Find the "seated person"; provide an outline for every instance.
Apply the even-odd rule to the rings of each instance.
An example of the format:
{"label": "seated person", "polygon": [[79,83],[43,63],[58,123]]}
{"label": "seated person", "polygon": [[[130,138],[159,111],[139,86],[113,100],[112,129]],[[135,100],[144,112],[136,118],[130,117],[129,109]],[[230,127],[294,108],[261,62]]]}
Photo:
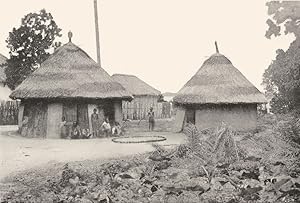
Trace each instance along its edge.
{"label": "seated person", "polygon": [[89,129],[82,129],[81,136],[82,139],[89,139],[90,138],[92,134],[91,134]]}
{"label": "seated person", "polygon": [[115,124],[112,129],[112,134],[115,135],[120,135],[121,133],[121,127],[119,123],[120,122],[115,122]]}
{"label": "seated person", "polygon": [[111,132],[111,126],[107,117],[102,124],[100,128],[105,134],[107,137]]}
{"label": "seated person", "polygon": [[79,125],[77,121],[76,121],[74,122],[73,123],[71,133],[71,139],[79,139],[81,136],[81,130]]}

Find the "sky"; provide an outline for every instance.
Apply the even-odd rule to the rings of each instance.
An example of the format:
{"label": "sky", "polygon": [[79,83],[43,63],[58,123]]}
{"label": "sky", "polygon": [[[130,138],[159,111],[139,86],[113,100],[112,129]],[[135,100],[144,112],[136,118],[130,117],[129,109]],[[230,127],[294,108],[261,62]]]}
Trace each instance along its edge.
{"label": "sky", "polygon": [[[162,92],[177,92],[197,71],[208,57],[215,53],[214,41],[218,42],[220,52],[230,59],[234,66],[240,70],[259,90],[263,90],[261,85],[263,72],[275,58],[276,50],[280,48],[286,50],[293,39],[292,35],[283,36],[269,40],[264,36],[267,29],[266,19],[268,19],[266,2],[262,0],[216,0],[212,1],[194,0],[98,0],[99,29],[100,35],[101,65],[110,74],[119,73],[132,74],[137,76]],[[72,31],[73,35],[72,42],[82,48],[96,61],[96,51],[93,0],[0,0],[0,53],[8,57],[8,51],[5,41],[13,27],[19,27],[21,23],[21,18],[31,12],[36,12],[44,8],[53,15],[55,21],[62,30],[63,37],[59,40],[63,43],[68,43],[67,31]]]}

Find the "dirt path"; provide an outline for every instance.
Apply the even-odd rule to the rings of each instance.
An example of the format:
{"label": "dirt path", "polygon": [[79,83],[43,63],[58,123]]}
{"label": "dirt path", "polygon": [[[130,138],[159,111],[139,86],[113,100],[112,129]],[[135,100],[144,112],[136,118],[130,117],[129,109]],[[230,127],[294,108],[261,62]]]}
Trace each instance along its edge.
{"label": "dirt path", "polygon": [[[152,151],[153,147],[149,143],[137,144],[124,144],[112,143],[111,138],[80,140],[45,139],[29,138],[20,137],[15,135],[16,126],[0,126],[0,180],[11,173],[15,173],[27,169],[35,167],[51,162],[59,162],[78,161],[90,159],[101,159],[114,158]],[[166,136],[167,140],[163,142],[159,142],[159,144],[166,145],[174,145],[184,142],[184,136],[181,134],[174,134],[166,132],[164,133],[159,132],[149,133],[145,132],[136,134],[141,135],[152,135],[150,134]]]}

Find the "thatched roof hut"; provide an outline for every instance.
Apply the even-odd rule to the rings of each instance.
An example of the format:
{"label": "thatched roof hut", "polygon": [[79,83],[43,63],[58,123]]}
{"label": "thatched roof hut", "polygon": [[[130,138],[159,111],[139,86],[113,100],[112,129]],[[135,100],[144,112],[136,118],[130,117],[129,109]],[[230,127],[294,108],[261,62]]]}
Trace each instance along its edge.
{"label": "thatched roof hut", "polygon": [[[234,127],[244,129],[256,128],[256,108],[257,104],[264,103],[266,102],[264,95],[252,84],[247,79],[238,69],[234,67],[230,60],[218,52],[207,59],[193,77],[182,87],[173,100],[177,106],[183,109],[177,114],[181,114],[181,120],[186,119],[185,121],[195,123],[200,128],[205,128],[219,125],[223,121]],[[177,120],[177,124],[183,122]],[[183,112],[186,114],[184,119]]]}
{"label": "thatched roof hut", "polygon": [[[21,99],[21,103],[19,113],[19,126],[21,131],[24,136],[33,136],[59,138],[61,134],[60,124],[64,118],[69,125],[76,121],[80,125],[81,129],[96,131],[95,125],[101,124],[105,118],[109,118],[112,122],[116,121],[121,122],[122,118],[122,100],[132,100],[132,95],[120,84],[114,81],[108,73],[102,68],[80,48],[72,43],[70,37],[70,42],[57,49],[47,60],[42,63],[40,67],[36,70],[22,82],[10,96],[12,99]],[[92,120],[91,116],[95,108],[99,116],[95,116],[98,120]],[[70,130],[66,130],[64,136],[70,135]],[[69,33],[69,37],[73,36]]]}
{"label": "thatched roof hut", "polygon": [[98,99],[119,98],[131,100],[132,96],[124,87],[112,79],[110,75],[102,68],[80,48],[71,42],[70,42],[59,48],[35,71],[22,82],[11,95],[12,98],[24,99],[33,98],[87,98]]}
{"label": "thatched roof hut", "polygon": [[252,84],[247,79],[238,69],[234,67],[230,60],[223,55],[218,53],[216,53],[206,60],[201,67],[193,77],[184,85],[173,99],[175,103],[182,104],[230,104],[253,103],[265,103],[266,100],[263,94]]}
{"label": "thatched roof hut", "polygon": [[132,75],[122,74],[115,74],[111,76],[114,80],[118,82],[124,87],[134,96],[138,96],[149,95],[154,96],[158,96],[162,93],[160,91],[154,88],[136,76]]}
{"label": "thatched roof hut", "polygon": [[115,74],[111,76],[115,81],[119,83],[134,96],[133,102],[129,102],[123,101],[123,114],[124,118],[135,119],[142,119],[146,117],[147,113],[152,106],[156,117],[160,117],[162,114],[162,104],[159,104],[159,100],[161,99],[161,92],[148,84],[136,76],[132,75],[122,74]]}

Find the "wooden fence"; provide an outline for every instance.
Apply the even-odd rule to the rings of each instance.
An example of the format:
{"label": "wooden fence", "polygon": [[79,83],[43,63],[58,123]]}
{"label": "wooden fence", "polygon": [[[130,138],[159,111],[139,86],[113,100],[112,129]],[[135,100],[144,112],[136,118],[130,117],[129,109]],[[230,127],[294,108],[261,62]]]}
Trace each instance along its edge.
{"label": "wooden fence", "polygon": [[123,117],[124,119],[139,120],[143,120],[147,119],[147,115],[150,109],[150,107],[153,107],[154,114],[155,118],[171,118],[172,114],[172,104],[169,102],[158,102],[147,105],[144,104],[146,103],[130,102],[123,102],[122,107]]}
{"label": "wooden fence", "polygon": [[[124,102],[122,106],[123,110],[123,118],[125,119],[138,120],[142,120],[147,119],[147,114],[151,106],[152,108],[153,106],[155,117],[156,118],[171,118],[172,114],[173,114],[172,105],[170,102],[161,102],[155,103],[151,105],[142,105],[138,103],[126,102]],[[17,125],[18,123],[18,116],[19,102],[17,101],[0,101],[0,125]]]}
{"label": "wooden fence", "polygon": [[0,125],[17,125],[18,123],[18,116],[19,102],[17,101],[0,101]]}

